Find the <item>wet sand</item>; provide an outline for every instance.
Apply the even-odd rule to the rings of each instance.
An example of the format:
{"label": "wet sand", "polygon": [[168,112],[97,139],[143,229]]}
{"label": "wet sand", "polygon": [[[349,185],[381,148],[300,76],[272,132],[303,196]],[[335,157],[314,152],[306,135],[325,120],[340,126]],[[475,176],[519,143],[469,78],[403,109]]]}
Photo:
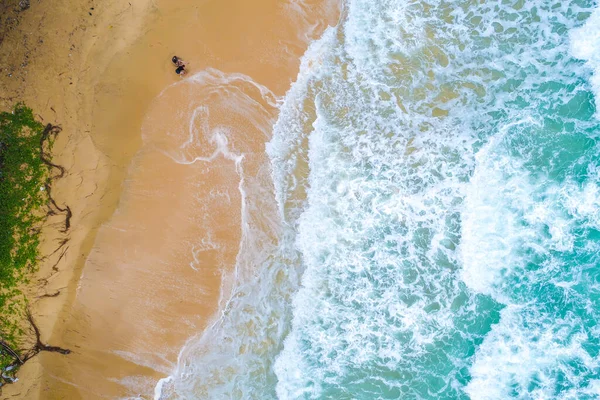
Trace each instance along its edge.
{"label": "wet sand", "polygon": [[[189,61],[190,76],[212,67],[224,73],[242,73],[281,97],[293,80],[310,35],[317,35],[338,16],[334,2],[308,1],[302,6],[275,0],[248,1],[155,0],[125,8],[126,2],[115,2],[99,30],[75,79],[81,87],[92,86],[92,93],[73,111],[79,118],[78,128],[87,126],[88,136],[70,134],[71,152],[63,151],[61,159],[72,171],[71,186],[57,184],[56,194],[78,205],[73,230],[81,231],[78,248],[73,238],[59,268],[72,269],[71,275],[65,274],[60,283],[62,302],[38,304],[37,314],[47,329],[52,314],[58,316],[48,342],[74,350],[68,357],[47,353],[39,355],[40,367],[27,366],[22,375],[23,386],[14,385],[15,393],[44,399],[151,398],[157,380],[169,374],[185,341],[204,327],[217,309],[223,279],[234,267],[240,239],[240,169],[234,158],[244,152],[244,174],[255,174],[267,161],[263,151],[270,124],[276,119],[276,109],[266,104],[257,126],[227,110],[227,90],[206,94],[204,85],[179,81],[169,60],[174,53]],[[179,163],[174,160],[180,152],[193,102],[206,102],[211,108],[211,125],[230,127],[226,152],[214,153],[219,144],[206,135],[185,157],[215,157],[209,162]],[[112,33],[126,28],[130,36]],[[88,227],[80,222],[93,216]]]}

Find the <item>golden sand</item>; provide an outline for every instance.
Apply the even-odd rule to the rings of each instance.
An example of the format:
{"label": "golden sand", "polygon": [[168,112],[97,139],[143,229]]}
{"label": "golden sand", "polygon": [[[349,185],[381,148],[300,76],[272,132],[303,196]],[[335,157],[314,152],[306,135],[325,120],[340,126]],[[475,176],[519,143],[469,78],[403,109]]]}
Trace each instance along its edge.
{"label": "golden sand", "polygon": [[[150,398],[157,380],[169,374],[186,339],[202,330],[218,306],[222,279],[233,269],[240,239],[240,176],[233,155],[244,153],[244,173],[253,174],[268,162],[263,152],[269,126],[276,118],[276,109],[269,106],[258,127],[240,120],[228,144],[232,155],[217,154],[211,162],[175,163],[183,136],[169,133],[186,131],[188,104],[203,101],[220,105],[211,123],[232,125],[235,114],[228,114],[226,100],[219,93],[203,94],[203,86],[180,80],[169,60],[175,53],[189,62],[190,75],[212,68],[226,73],[243,73],[278,96],[283,95],[296,75],[299,61],[310,39],[336,20],[335,2],[307,1],[300,6],[289,1],[193,0],[111,0],[80,5],[71,0],[60,0],[51,6],[45,3],[33,4],[19,29],[44,40],[29,58],[33,61],[20,84],[3,77],[0,82],[49,120],[63,124],[55,159],[67,167],[70,175],[55,184],[55,198],[73,208],[72,230],[64,237],[51,228],[61,218],[55,216],[45,234],[44,252],[50,253],[62,237],[70,238],[63,256],[52,270],[62,250],[45,261],[39,274],[45,284],[32,288],[31,298],[60,290],[60,296],[38,298],[33,307],[47,342],[74,350],[68,357],[45,352],[21,369],[20,382],[3,391],[6,398],[85,399],[133,397]],[[210,157],[217,145],[206,137],[187,156]],[[17,47],[18,38],[10,37],[5,41]]]}

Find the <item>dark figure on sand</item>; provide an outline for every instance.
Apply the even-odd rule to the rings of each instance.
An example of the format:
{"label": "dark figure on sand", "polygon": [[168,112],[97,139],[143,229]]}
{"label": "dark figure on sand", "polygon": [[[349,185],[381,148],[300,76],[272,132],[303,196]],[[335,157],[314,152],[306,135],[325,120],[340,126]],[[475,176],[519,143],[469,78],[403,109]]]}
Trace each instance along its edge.
{"label": "dark figure on sand", "polygon": [[173,56],[172,61],[175,65],[177,67],[175,71],[178,75],[182,76],[186,74],[185,66],[188,64],[180,58],[176,56]]}

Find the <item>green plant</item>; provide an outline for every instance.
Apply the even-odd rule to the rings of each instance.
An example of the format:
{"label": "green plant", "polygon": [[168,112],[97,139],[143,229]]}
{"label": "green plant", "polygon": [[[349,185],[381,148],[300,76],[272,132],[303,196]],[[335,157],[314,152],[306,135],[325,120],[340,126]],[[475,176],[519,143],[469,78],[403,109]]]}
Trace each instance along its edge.
{"label": "green plant", "polygon": [[[45,189],[49,178],[49,166],[43,161],[44,126],[35,120],[32,110],[22,104],[17,104],[11,112],[0,112],[0,339],[12,346],[16,346],[19,336],[23,334],[21,324],[27,304],[26,299],[20,291],[21,286],[35,269],[38,256],[39,236],[41,223],[46,215],[40,208],[49,200]],[[0,348],[0,370],[14,360],[6,351]]]}

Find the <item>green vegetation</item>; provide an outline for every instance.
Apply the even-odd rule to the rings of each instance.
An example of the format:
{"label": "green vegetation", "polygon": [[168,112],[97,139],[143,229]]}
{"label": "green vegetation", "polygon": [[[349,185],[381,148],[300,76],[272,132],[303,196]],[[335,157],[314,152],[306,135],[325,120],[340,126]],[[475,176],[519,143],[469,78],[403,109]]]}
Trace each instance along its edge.
{"label": "green vegetation", "polygon": [[[39,235],[41,223],[47,214],[40,209],[49,200],[45,189],[49,178],[49,167],[43,158],[43,147],[45,139],[44,126],[35,120],[32,110],[18,103],[12,113],[4,112],[0,113],[0,340],[12,348],[17,348],[19,337],[23,334],[22,328],[27,302],[19,289],[22,284],[27,282],[28,277],[35,269],[38,256]],[[0,347],[0,371],[4,369],[16,359],[10,354],[8,349]]]}

